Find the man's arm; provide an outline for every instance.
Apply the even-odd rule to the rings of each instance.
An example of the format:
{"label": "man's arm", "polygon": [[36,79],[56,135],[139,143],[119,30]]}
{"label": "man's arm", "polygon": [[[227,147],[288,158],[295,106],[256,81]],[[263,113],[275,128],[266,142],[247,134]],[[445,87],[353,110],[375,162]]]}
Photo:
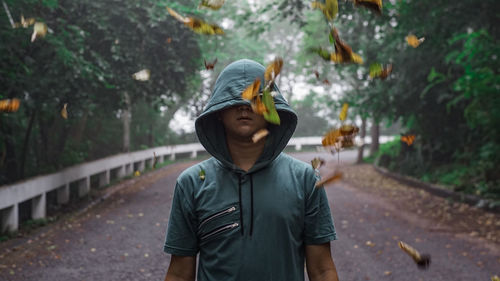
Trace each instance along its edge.
{"label": "man's arm", "polygon": [[173,255],[172,254],[170,264],[164,281],[195,281],[196,263],[196,256],[181,256]]}
{"label": "man's arm", "polygon": [[306,259],[306,263],[308,276],[311,281],[339,281],[338,276],[335,265],[331,256],[330,247],[330,242],[318,245],[306,245],[305,249]]}

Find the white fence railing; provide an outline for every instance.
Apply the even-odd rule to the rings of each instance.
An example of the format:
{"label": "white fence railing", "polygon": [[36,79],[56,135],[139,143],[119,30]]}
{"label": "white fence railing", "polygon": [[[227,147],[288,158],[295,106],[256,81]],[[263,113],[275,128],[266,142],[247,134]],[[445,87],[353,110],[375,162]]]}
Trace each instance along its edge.
{"label": "white fence railing", "polygon": [[[30,200],[31,208],[31,219],[37,219],[46,217],[47,193],[56,191],[57,204],[69,204],[70,197],[82,197],[88,194],[91,188],[91,182],[97,182],[98,187],[108,185],[112,179],[124,177],[133,174],[135,170],[142,171],[147,167],[152,167],[155,153],[159,163],[164,162],[165,157],[174,160],[177,154],[188,154],[192,158],[196,157],[198,152],[205,151],[201,144],[197,143],[158,147],[141,151],[119,154],[94,161],[72,166],[55,173],[36,177],[8,185],[0,186],[0,214],[1,220],[0,233],[16,231],[19,225],[19,205]],[[288,146],[295,146],[295,150],[301,150],[303,146],[320,146],[322,137],[296,137],[289,141]],[[382,143],[392,138],[383,136],[379,139]],[[370,143],[370,138],[366,137],[364,143]]]}

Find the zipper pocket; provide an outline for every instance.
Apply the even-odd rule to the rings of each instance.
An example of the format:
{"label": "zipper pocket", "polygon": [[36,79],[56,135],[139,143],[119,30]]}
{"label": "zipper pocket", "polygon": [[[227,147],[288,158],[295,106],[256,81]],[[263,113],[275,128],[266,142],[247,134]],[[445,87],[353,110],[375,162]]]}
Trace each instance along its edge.
{"label": "zipper pocket", "polygon": [[236,223],[230,223],[232,224],[225,225],[221,227],[215,229],[203,235],[200,239],[200,240],[204,240],[215,235],[225,231],[230,230],[238,226],[240,224]]}
{"label": "zipper pocket", "polygon": [[200,223],[198,228],[202,228],[200,227],[205,224],[205,223],[210,221],[211,220],[223,215],[228,214],[236,210],[237,209],[233,206],[227,209],[214,214],[206,218],[202,221]]}

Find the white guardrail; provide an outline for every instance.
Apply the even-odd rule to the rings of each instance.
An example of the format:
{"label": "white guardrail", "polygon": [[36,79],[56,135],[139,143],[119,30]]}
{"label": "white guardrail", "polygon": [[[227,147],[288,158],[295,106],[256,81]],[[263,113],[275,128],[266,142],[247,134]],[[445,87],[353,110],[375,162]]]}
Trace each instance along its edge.
{"label": "white guardrail", "polygon": [[[202,145],[197,143],[165,146],[134,152],[116,155],[66,168],[58,172],[28,179],[8,185],[0,186],[0,233],[17,231],[19,224],[19,204],[31,201],[31,219],[46,218],[47,193],[55,191],[57,204],[69,204],[72,197],[82,197],[88,194],[91,188],[91,181],[97,188],[110,184],[111,180],[122,178],[132,174],[136,171],[142,171],[147,167],[152,167],[155,153],[159,164],[165,161],[165,156],[174,161],[177,154],[188,154],[192,158],[197,157],[197,153],[205,151]],[[287,146],[295,146],[295,150],[299,151],[304,146],[320,146],[322,137],[297,137],[291,139]],[[380,136],[381,144],[392,139],[392,137]],[[365,144],[370,143],[370,137],[364,139]]]}

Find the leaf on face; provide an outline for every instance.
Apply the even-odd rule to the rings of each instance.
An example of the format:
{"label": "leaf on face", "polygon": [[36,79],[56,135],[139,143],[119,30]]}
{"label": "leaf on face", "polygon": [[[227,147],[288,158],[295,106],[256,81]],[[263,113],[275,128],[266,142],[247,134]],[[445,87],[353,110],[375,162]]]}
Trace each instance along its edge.
{"label": "leaf on face", "polygon": [[69,118],[68,117],[67,108],[67,104],[66,102],[63,106],[62,110],[61,111],[61,116],[65,119]]}
{"label": "leaf on face", "polygon": [[401,141],[406,143],[409,146],[411,146],[413,143],[415,139],[415,135],[402,135],[400,138]]}
{"label": "leaf on face", "polygon": [[376,13],[380,15],[382,12],[382,0],[353,0],[355,5],[365,7],[376,12]]}
{"label": "leaf on face", "polygon": [[201,7],[205,7],[209,8],[213,10],[217,10],[221,8],[225,1],[226,0],[201,0],[201,3],[199,4],[199,8]]}
{"label": "leaf on face", "polygon": [[283,65],[283,60],[281,57],[277,57],[274,61],[267,65],[264,76],[265,78],[265,82],[266,84],[271,81],[274,81],[275,79],[279,74]]}
{"label": "leaf on face", "polygon": [[223,34],[224,34],[224,32],[222,28],[215,24],[210,24],[200,19],[192,17],[185,17],[179,14],[172,9],[168,7],[167,8],[168,12],[175,18],[181,22],[195,32],[195,33],[208,35]]}
{"label": "leaf on face", "polygon": [[422,269],[426,269],[429,267],[431,260],[430,255],[426,254],[420,254],[416,249],[405,243],[399,240],[398,244],[399,248],[400,248],[411,257],[421,270]]}
{"label": "leaf on face", "polygon": [[260,87],[260,82],[261,84],[260,78],[256,78],[253,83],[246,88],[242,93],[242,98],[247,100],[251,100],[258,96],[259,91]]}
{"label": "leaf on face", "polygon": [[324,3],[317,1],[313,1],[310,6],[314,9],[320,9],[328,21],[332,21],[334,20],[338,13],[338,1],[336,0],[325,0],[325,3]]}
{"label": "leaf on face", "polygon": [[146,81],[150,79],[150,70],[148,69],[144,69],[140,71],[135,73],[132,75],[135,80],[142,81]]}
{"label": "leaf on face", "polygon": [[255,133],[252,137],[252,141],[255,143],[269,134],[269,131],[266,129],[261,129]]}
{"label": "leaf on face", "polygon": [[46,24],[42,22],[36,22],[34,25],[34,30],[31,38],[31,42],[33,42],[37,39],[36,38],[44,38],[48,30],[48,28]]}
{"label": "leaf on face", "polygon": [[315,157],[315,158],[311,160],[311,164],[313,168],[313,169],[317,170],[318,169],[323,165],[325,164],[325,163],[324,159],[323,159],[319,157]]}
{"label": "leaf on face", "polygon": [[359,55],[353,52],[351,47],[341,40],[336,29],[337,28],[332,28],[330,33],[330,37],[334,39],[335,53],[330,53],[330,60],[337,63],[352,63],[363,64],[363,59]]}
{"label": "leaf on face", "polygon": [[417,48],[420,44],[424,42],[425,38],[423,37],[419,39],[414,35],[412,34],[409,35],[405,37],[407,38],[405,38],[408,44],[414,48]]}
{"label": "leaf on face", "polygon": [[271,123],[278,125],[280,124],[280,118],[275,106],[273,97],[270,92],[269,90],[265,90],[263,93],[262,101],[266,108],[266,110],[263,114],[265,120]]}
{"label": "leaf on face", "polygon": [[11,99],[8,99],[0,100],[0,112],[15,112],[19,109],[20,101],[19,99],[15,98]]}
{"label": "leaf on face", "polygon": [[344,103],[342,107],[342,109],[339,115],[339,119],[344,122],[347,117],[347,113],[349,105],[346,103]]}
{"label": "leaf on face", "polygon": [[255,112],[256,114],[263,115],[267,110],[265,104],[264,104],[260,95],[257,95],[251,102],[251,107],[254,113]]}
{"label": "leaf on face", "polygon": [[319,181],[316,182],[315,187],[319,187],[339,180],[342,178],[342,173],[337,171],[334,171],[334,172],[330,174],[324,178]]}
{"label": "leaf on face", "polygon": [[215,65],[217,62],[217,58],[214,58],[216,59],[212,62],[208,62],[208,64],[205,58],[204,61],[204,62],[206,70],[213,70]]}

